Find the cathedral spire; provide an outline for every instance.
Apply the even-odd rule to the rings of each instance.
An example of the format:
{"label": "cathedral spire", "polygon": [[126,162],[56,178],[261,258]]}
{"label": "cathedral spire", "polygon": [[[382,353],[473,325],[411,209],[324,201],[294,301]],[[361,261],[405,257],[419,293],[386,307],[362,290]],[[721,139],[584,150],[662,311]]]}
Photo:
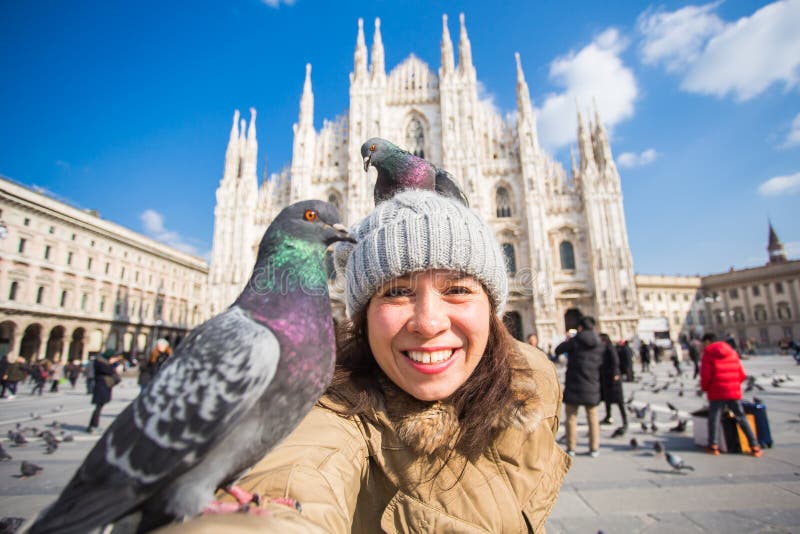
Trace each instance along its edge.
{"label": "cathedral spire", "polygon": [[602,123],[596,101],[593,97],[593,107],[595,123],[591,133],[596,149],[596,159],[598,164],[603,168],[609,165],[613,164],[613,158],[607,133]]}
{"label": "cathedral spire", "polygon": [[311,63],[306,63],[306,72],[303,91],[300,104],[299,124],[302,126],[308,125],[313,127],[314,103],[314,98],[312,90],[311,77]]}
{"label": "cathedral spire", "polygon": [[442,21],[443,26],[441,44],[441,65],[442,75],[451,74],[454,70],[454,54],[453,47],[448,27],[448,17],[445,13],[442,17]]}
{"label": "cathedral spire", "polygon": [[372,47],[371,58],[371,68],[370,68],[373,79],[380,77],[385,77],[385,65],[384,50],[380,28],[381,19],[376,17],[375,22],[375,30]]}
{"label": "cathedral spire", "polygon": [[224,175],[223,179],[227,177],[236,175],[239,163],[239,134],[238,125],[240,114],[238,108],[234,113],[230,135],[225,157]]}
{"label": "cathedral spire", "polygon": [[466,30],[464,13],[459,13],[460,28],[459,51],[459,70],[462,72],[474,77],[474,68],[472,63],[471,46]]}
{"label": "cathedral spire", "polygon": [[768,242],[769,264],[785,263],[787,259],[785,255],[783,244],[778,237],[770,221],[768,219],[769,231]]}
{"label": "cathedral spire", "polygon": [[519,53],[515,51],[515,57],[517,73],[517,103],[519,115],[530,116],[532,113],[532,108],[529,90],[522,67]]}
{"label": "cathedral spire", "polygon": [[250,110],[250,121],[245,144],[245,149],[242,155],[242,175],[254,180],[252,185],[257,185],[257,177],[256,173],[258,146],[256,135],[256,109],[251,107]]}
{"label": "cathedral spire", "polygon": [[577,118],[577,128],[578,146],[580,161],[580,167],[582,171],[595,164],[592,144],[590,134],[584,125],[579,102],[576,96],[575,106],[576,104]]}
{"label": "cathedral spire", "polygon": [[363,18],[358,18],[358,30],[356,47],[354,55],[354,80],[365,79],[367,72],[367,51],[363,28]]}

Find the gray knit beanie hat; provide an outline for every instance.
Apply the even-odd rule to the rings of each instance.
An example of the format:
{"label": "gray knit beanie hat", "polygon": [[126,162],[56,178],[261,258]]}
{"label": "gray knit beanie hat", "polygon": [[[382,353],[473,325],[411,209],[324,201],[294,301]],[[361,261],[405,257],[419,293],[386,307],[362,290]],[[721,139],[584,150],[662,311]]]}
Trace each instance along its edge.
{"label": "gray knit beanie hat", "polygon": [[337,271],[344,271],[347,314],[351,319],[359,313],[378,289],[387,282],[404,274],[432,269],[446,269],[466,273],[482,283],[499,317],[505,309],[508,290],[508,282],[505,261],[492,229],[472,210],[457,202],[429,191],[409,190],[398,194],[380,204],[364,219],[351,228],[351,232],[357,240],[357,244],[339,242],[335,248],[334,259]]}

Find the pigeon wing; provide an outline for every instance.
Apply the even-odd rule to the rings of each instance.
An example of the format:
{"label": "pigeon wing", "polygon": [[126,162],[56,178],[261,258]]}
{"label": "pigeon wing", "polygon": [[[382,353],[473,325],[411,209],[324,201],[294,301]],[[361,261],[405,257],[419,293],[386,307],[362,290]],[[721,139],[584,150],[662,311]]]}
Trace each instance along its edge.
{"label": "pigeon wing", "polygon": [[462,190],[455,181],[452,175],[443,169],[437,169],[435,177],[435,189],[437,193],[443,196],[451,198],[460,202],[466,206],[469,207],[468,199]]}
{"label": "pigeon wing", "polygon": [[212,447],[233,430],[237,422],[256,404],[274,377],[280,356],[280,343],[268,328],[255,322],[241,309],[234,306],[195,329],[181,344],[176,353],[160,371],[144,392],[119,415],[104,436],[100,439],[56,502],[32,528],[30,532],[83,532],[93,527],[111,522],[129,513],[160,489],[197,464]]}

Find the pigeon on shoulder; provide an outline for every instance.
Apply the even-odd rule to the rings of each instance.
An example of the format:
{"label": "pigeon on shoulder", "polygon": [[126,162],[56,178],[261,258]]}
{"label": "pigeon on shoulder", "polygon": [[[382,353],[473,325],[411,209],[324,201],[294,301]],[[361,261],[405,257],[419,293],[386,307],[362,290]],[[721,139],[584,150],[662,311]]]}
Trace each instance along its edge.
{"label": "pigeon on shoulder", "polygon": [[394,196],[398,192],[408,189],[434,190],[440,195],[454,199],[468,207],[468,200],[452,175],[443,169],[439,169],[426,160],[407,151],[382,138],[375,137],[367,140],[361,147],[361,154],[363,159],[365,172],[371,164],[377,169],[378,175],[374,189],[374,199],[375,205]]}
{"label": "pigeon on shoulder", "polygon": [[44,511],[29,530],[30,534],[86,532],[115,522],[143,533],[208,509],[218,488],[228,488],[246,470],[266,454],[297,426],[328,386],[334,369],[335,343],[324,256],[328,246],[338,241],[353,241],[334,206],[322,201],[302,201],[286,207],[273,221],[262,238],[252,276],[236,301],[225,311],[192,330],[141,394],[116,418],[96,444],[54,504]]}

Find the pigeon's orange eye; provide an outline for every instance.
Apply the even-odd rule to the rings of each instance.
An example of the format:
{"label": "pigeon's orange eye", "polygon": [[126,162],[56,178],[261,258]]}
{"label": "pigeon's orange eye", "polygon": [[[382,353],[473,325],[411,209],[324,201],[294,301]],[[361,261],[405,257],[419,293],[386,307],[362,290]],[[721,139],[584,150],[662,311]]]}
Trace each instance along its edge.
{"label": "pigeon's orange eye", "polygon": [[309,209],[304,212],[304,219],[311,222],[315,221],[317,218],[317,213],[313,210]]}
{"label": "pigeon's orange eye", "polygon": [[373,152],[376,150],[376,145],[374,144],[372,144],[369,149],[372,153]]}

